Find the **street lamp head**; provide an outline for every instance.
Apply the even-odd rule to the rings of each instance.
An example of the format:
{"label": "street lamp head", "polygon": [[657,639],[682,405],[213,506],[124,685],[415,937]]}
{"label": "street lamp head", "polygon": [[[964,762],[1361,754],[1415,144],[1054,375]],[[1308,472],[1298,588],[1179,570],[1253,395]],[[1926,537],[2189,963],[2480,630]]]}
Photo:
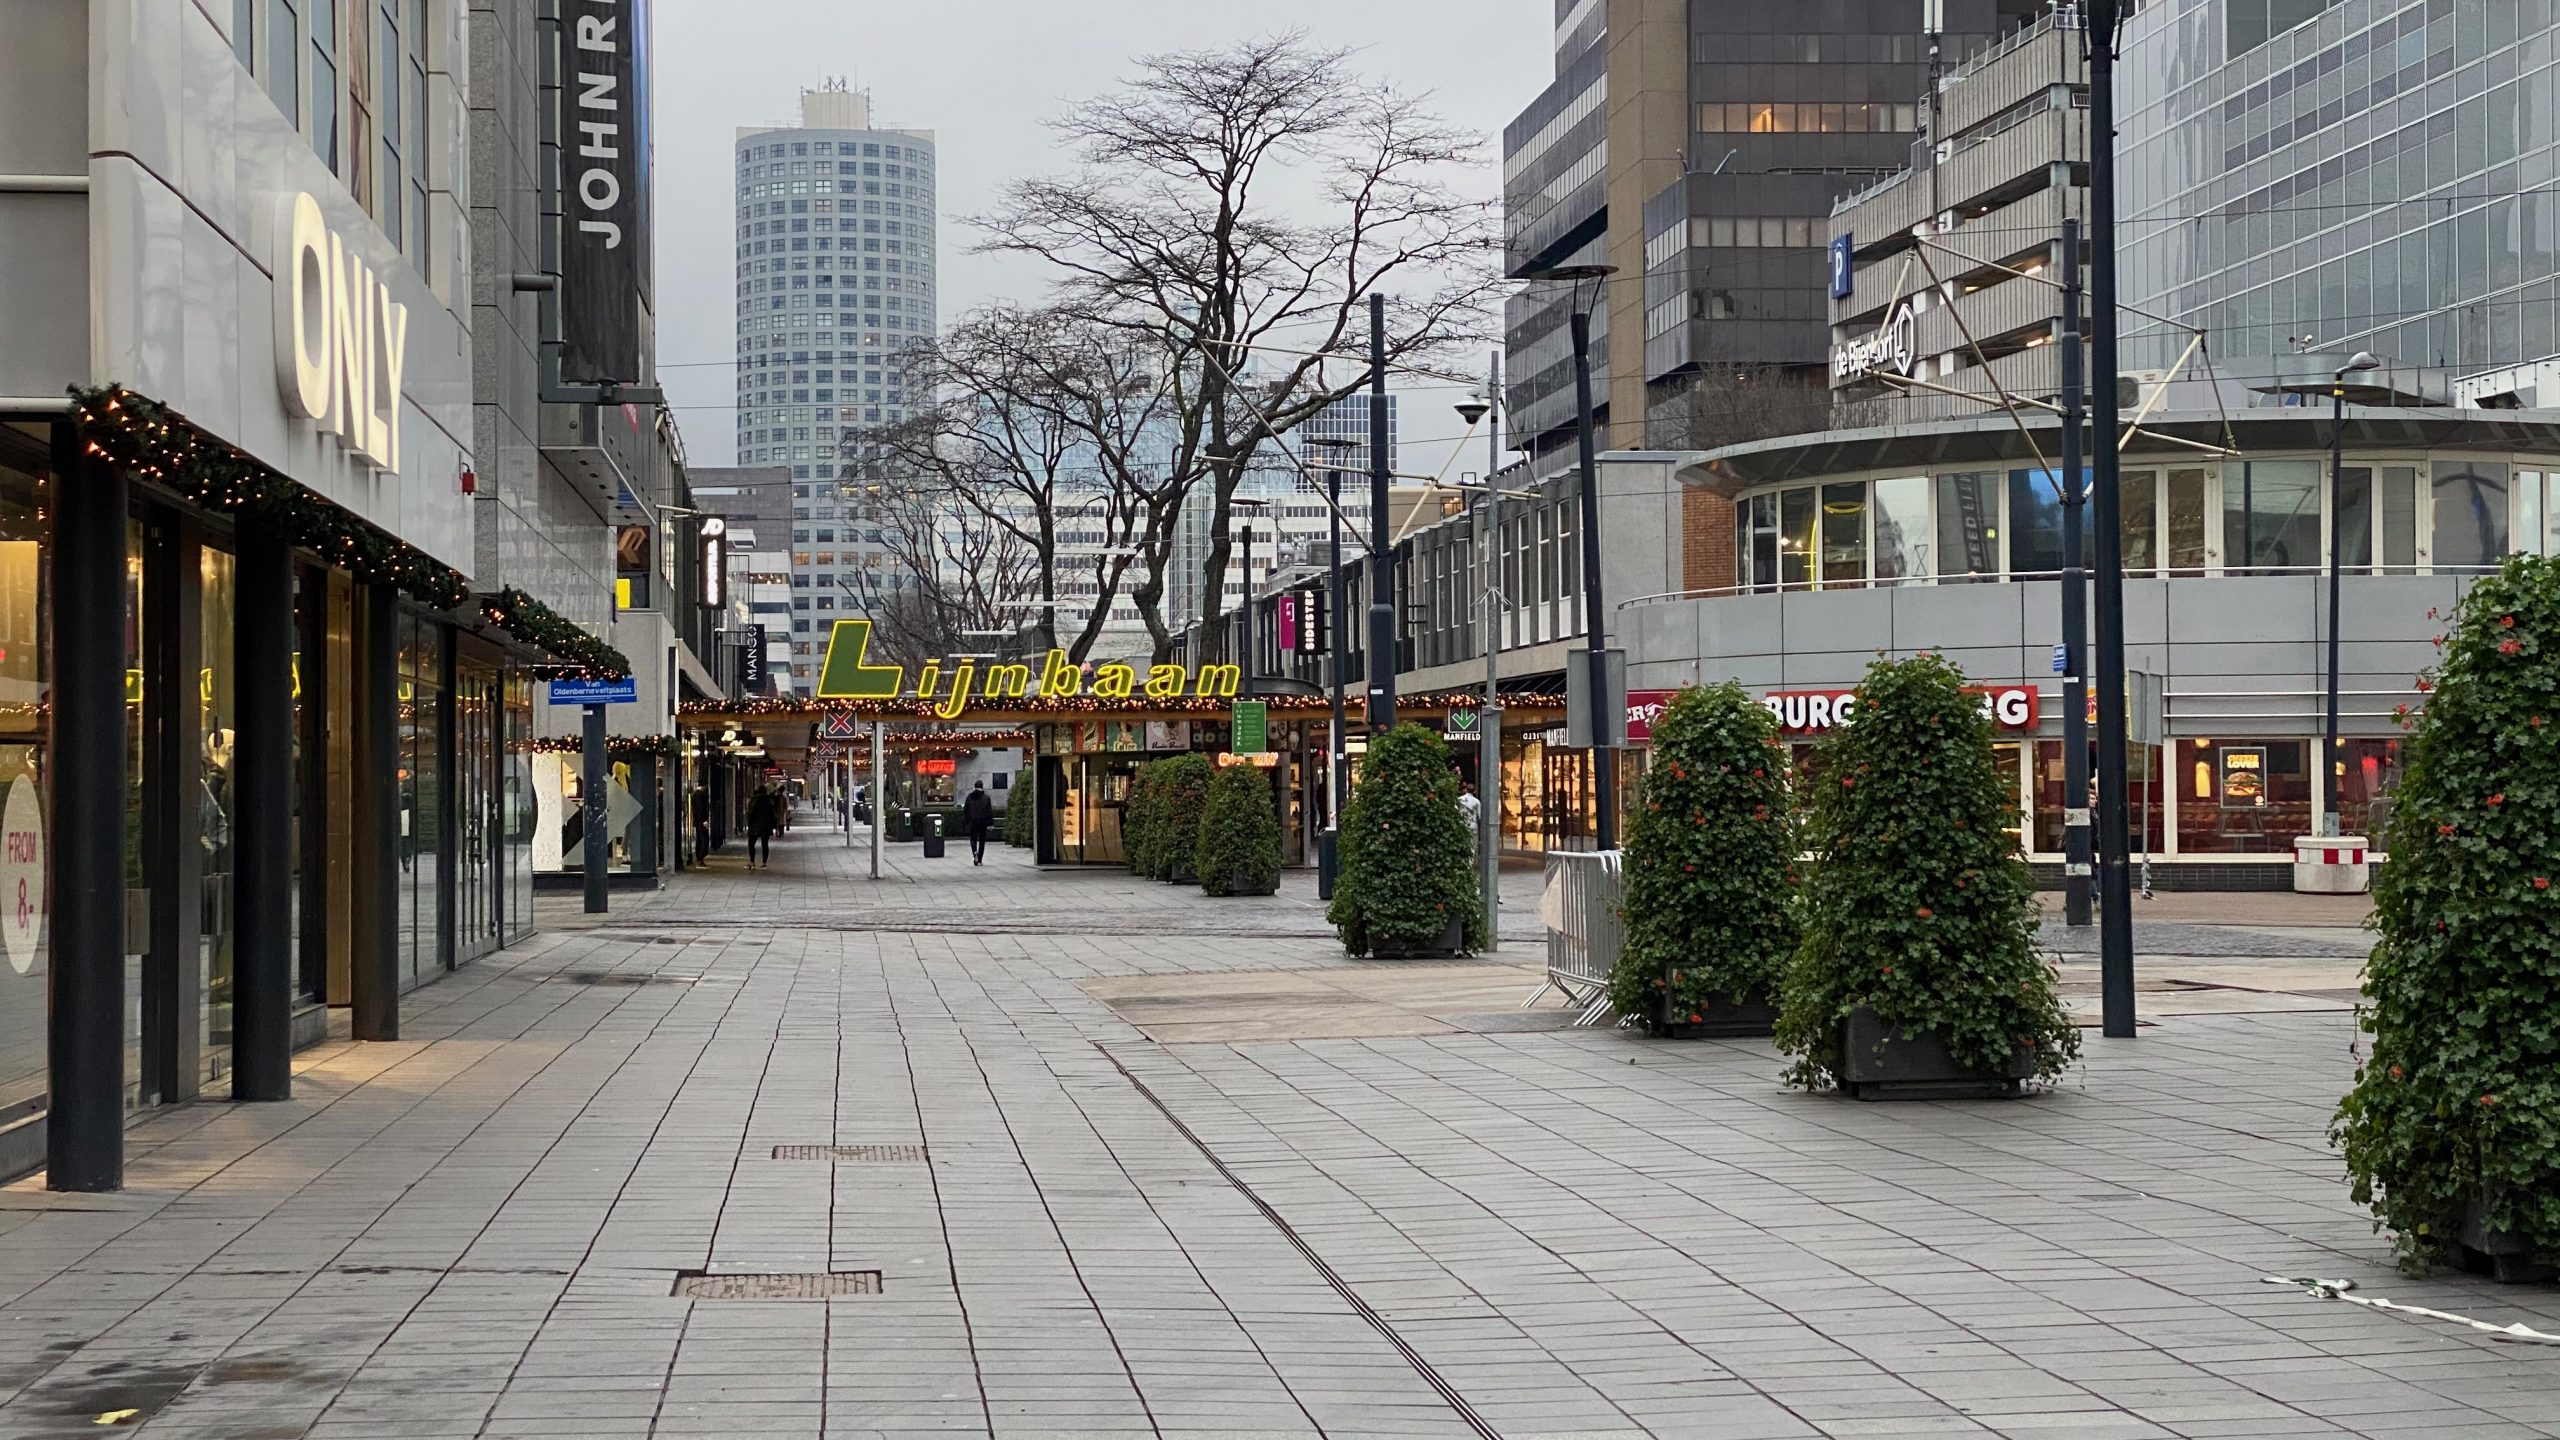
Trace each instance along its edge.
{"label": "street lamp head", "polygon": [[2383,363],[2380,358],[2370,351],[2358,351],[2338,370],[2337,375],[2341,377],[2348,373],[2369,371],[2381,368]]}
{"label": "street lamp head", "polygon": [[1358,448],[1361,442],[1346,436],[1330,435],[1307,435],[1300,438],[1301,447],[1338,451],[1345,451]]}
{"label": "street lamp head", "polygon": [[1571,281],[1604,279],[1616,273],[1618,266],[1596,263],[1561,265],[1522,273],[1520,278],[1531,280]]}

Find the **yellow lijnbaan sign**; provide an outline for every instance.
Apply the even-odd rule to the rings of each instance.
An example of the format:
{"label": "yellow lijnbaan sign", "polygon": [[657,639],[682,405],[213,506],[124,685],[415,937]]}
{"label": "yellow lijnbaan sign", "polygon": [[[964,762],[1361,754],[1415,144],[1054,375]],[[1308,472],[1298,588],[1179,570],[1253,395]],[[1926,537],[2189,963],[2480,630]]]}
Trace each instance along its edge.
{"label": "yellow lijnbaan sign", "polygon": [[[1234,665],[1205,665],[1194,673],[1171,663],[1150,666],[1142,682],[1135,666],[1117,662],[1099,665],[1089,675],[1062,650],[1052,649],[1037,670],[1027,662],[981,663],[976,658],[957,658],[947,663],[938,658],[921,665],[913,698],[935,701],[934,716],[947,720],[960,718],[973,702],[989,705],[1012,699],[1090,697],[1095,699],[1168,701],[1186,696],[1230,698],[1237,694],[1241,669]],[[868,662],[872,622],[865,619],[835,620],[814,693],[819,700],[895,699],[909,696],[904,666]]]}

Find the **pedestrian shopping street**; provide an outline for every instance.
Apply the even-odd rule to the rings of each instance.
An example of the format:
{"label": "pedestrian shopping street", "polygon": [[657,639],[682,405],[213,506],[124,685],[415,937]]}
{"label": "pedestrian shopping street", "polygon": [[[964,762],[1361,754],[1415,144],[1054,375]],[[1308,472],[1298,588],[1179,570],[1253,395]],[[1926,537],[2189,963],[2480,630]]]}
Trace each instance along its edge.
{"label": "pedestrian shopping street", "polygon": [[[1517,1004],[1535,987],[1534,875],[1516,872],[1498,959],[1412,965],[1344,960],[1301,872],[1272,898],[1216,900],[1112,871],[1039,872],[1001,848],[984,869],[891,846],[886,879],[807,816],[753,875],[735,851],[599,918],[545,905],[543,934],[412,993],[399,1041],[307,1050],[285,1104],[194,1102],[140,1117],[122,1194],[52,1194],[32,1177],[0,1193],[0,1435],[189,1437],[1002,1436],[2560,1436],[2560,1351],[2314,1296],[2265,1275],[2353,1280],[2359,1294],[2560,1332],[2553,1290],[2395,1273],[2323,1135],[2351,1069],[2356,932],[2296,897],[2163,897],[2145,931],[2146,1031],[2130,1043],[2088,1038],[2089,1062],[2056,1093],[2022,1102],[1863,1104],[1784,1091],[1766,1042],[1657,1043]],[[2095,992],[2079,959],[2065,991]]]}

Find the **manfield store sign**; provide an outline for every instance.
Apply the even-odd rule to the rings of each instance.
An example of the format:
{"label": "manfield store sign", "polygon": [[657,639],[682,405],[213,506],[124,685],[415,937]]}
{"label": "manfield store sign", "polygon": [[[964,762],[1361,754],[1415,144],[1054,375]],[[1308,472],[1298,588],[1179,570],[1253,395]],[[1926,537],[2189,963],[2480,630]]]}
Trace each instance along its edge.
{"label": "manfield store sign", "polygon": [[903,665],[872,663],[868,655],[873,623],[866,619],[838,619],[833,625],[813,697],[823,702],[913,698],[935,702],[933,716],[945,720],[959,719],[973,705],[994,705],[1007,700],[1080,698],[1136,703],[1194,698],[1232,698],[1237,694],[1242,674],[1238,665],[1202,665],[1195,671],[1171,663],[1140,667],[1114,661],[1088,669],[1052,648],[1037,666],[1027,662],[984,662],[974,657],[926,660],[911,692]]}

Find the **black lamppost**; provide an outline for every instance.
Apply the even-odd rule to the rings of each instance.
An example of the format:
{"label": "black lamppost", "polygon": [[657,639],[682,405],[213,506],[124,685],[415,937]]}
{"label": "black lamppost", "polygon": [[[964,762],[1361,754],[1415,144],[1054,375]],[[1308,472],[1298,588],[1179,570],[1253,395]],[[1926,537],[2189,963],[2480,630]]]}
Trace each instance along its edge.
{"label": "black lamppost", "polygon": [[1340,502],[1344,453],[1359,448],[1349,437],[1308,435],[1302,438],[1301,445],[1333,455],[1317,467],[1324,471],[1328,503],[1330,536],[1328,544],[1329,573],[1324,612],[1328,657],[1327,667],[1331,714],[1328,741],[1330,787],[1319,872],[1320,898],[1331,899],[1335,872],[1335,849],[1340,809],[1348,789],[1344,673],[1347,665],[1343,625],[1347,619],[1342,564],[1342,547],[1346,528]]}
{"label": "black lamppost", "polygon": [[1574,281],[1577,287],[1569,319],[1576,385],[1578,463],[1581,480],[1580,519],[1588,686],[1593,763],[1595,775],[1595,823],[1597,848],[1606,851],[1617,849],[1616,751],[1613,746],[1618,720],[1608,716],[1607,632],[1600,573],[1596,453],[1590,361],[1590,313],[1583,303],[1580,281],[1604,282],[1617,268],[1607,264],[1563,265],[1528,274],[1524,279]]}
{"label": "black lamppost", "polygon": [[2345,540],[2342,524],[2343,411],[2346,374],[2378,369],[2382,362],[2372,352],[2358,351],[2334,373],[2332,387],[2333,413],[2329,507],[2331,532],[2328,553],[2328,618],[2324,746],[2322,758],[2324,778],[2323,834],[2333,837],[2341,833],[2340,703],[2342,556]]}

